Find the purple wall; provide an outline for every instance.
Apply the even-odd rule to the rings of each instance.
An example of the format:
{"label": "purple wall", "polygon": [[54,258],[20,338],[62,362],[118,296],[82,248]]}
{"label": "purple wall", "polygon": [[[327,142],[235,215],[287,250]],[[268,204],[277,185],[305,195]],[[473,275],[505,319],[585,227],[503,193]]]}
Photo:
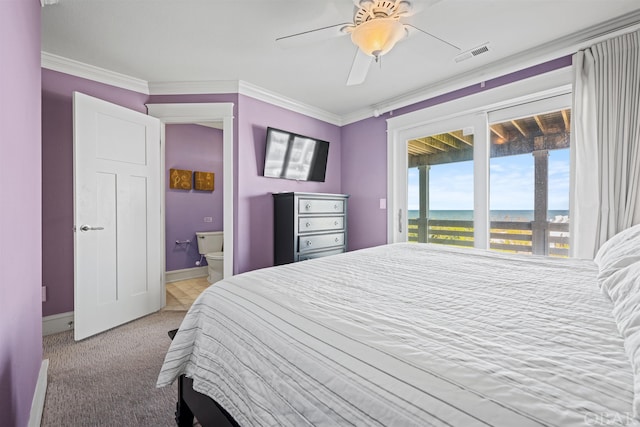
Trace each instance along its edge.
{"label": "purple wall", "polygon": [[[166,270],[170,271],[195,267],[195,261],[200,259],[195,232],[201,231],[223,230],[223,143],[221,130],[197,125],[183,124],[166,125],[166,145],[165,149],[166,183]],[[214,192],[192,190],[188,191],[169,188],[169,172],[170,168],[214,172]],[[175,245],[176,240],[191,240],[191,245]],[[204,217],[212,217],[212,223],[204,223]],[[206,266],[206,260],[202,263]]]}
{"label": "purple wall", "polygon": [[[353,250],[387,243],[387,211],[379,209],[379,198],[386,198],[387,137],[386,130],[386,120],[390,117],[388,113],[376,118],[371,118],[342,127],[342,191],[351,195],[350,206],[348,244],[349,250]],[[454,91],[393,111],[395,117],[481,92],[571,65],[571,56],[566,56],[486,81],[483,88],[480,83]]]}
{"label": "purple wall", "polygon": [[387,209],[380,209],[380,199],[387,199],[387,157],[386,120],[378,118],[370,118],[342,127],[342,192],[350,194],[348,222],[348,250],[354,250],[386,243],[387,239]]}
{"label": "purple wall", "polygon": [[[242,95],[223,95],[204,94],[200,95],[177,95],[151,96],[150,102],[155,103],[230,102],[234,103],[234,210],[235,214],[234,229],[235,242],[234,253],[234,272],[238,273],[273,265],[273,215],[272,192],[291,191],[299,191],[337,193],[341,192],[341,145],[340,128],[310,117]],[[326,183],[300,182],[262,177],[267,126],[270,126],[329,141],[330,145]]]}
{"label": "purple wall", "polygon": [[[273,265],[272,207],[271,192],[290,191],[350,193],[348,248],[352,250],[386,243],[386,210],[379,208],[379,200],[386,197],[386,121],[388,114],[340,127],[248,97],[236,94],[215,94],[148,96],[48,70],[42,70],[43,142],[43,281],[49,287],[48,300],[43,306],[44,316],[73,310],[73,272],[72,139],[71,94],[74,89],[138,111],[145,111],[144,103],[230,102],[234,104],[234,254],[234,272],[238,273]],[[326,183],[299,182],[262,177],[266,129],[270,126],[330,141],[330,148]],[[487,90],[532,76],[571,65],[571,57],[567,56],[485,82],[484,88],[476,84],[393,111],[396,116]],[[189,231],[179,230],[179,216],[167,217],[167,270],[189,268],[197,251],[194,246],[186,253],[173,250],[175,239],[183,240],[200,224],[198,218],[208,216],[221,221],[221,214],[198,214],[195,219],[190,219]],[[221,171],[216,177],[216,188],[221,188]],[[212,223],[214,229],[223,228]],[[169,236],[175,230],[176,237]]]}
{"label": "purple wall", "polygon": [[77,91],[138,111],[146,113],[146,95],[49,70],[42,69],[42,247],[42,283],[47,286],[47,301],[41,304],[44,316],[73,311],[74,292],[73,257],[73,140],[72,92]]}
{"label": "purple wall", "polygon": [[[245,96],[239,96],[238,115],[238,161],[237,168],[239,176],[236,187],[237,203],[236,216],[235,267],[236,272],[242,272],[273,265],[273,202],[271,193],[287,191],[334,193],[341,193],[341,143],[340,128],[313,118]],[[268,126],[277,128],[330,142],[325,182],[304,182],[282,179],[266,178],[262,176],[266,139],[266,130]]]}
{"label": "purple wall", "polygon": [[0,235],[4,241],[0,248],[0,377],[0,423],[4,426],[26,426],[29,420],[31,405],[42,359],[41,286],[41,204],[40,45],[40,3],[36,0],[0,1],[0,183]]}

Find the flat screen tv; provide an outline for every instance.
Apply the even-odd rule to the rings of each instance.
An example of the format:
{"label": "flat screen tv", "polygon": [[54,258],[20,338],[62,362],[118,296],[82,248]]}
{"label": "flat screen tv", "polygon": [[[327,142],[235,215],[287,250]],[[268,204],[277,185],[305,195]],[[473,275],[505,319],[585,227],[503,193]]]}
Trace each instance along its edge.
{"label": "flat screen tv", "polygon": [[267,129],[264,177],[282,178],[303,181],[312,181],[325,182],[325,177],[329,146],[329,142],[304,136],[270,127]]}

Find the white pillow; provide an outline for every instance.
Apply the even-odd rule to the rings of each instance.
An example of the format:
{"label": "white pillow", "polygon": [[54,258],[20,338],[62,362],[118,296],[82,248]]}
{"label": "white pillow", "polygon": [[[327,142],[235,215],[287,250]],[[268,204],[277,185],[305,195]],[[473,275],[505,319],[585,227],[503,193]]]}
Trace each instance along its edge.
{"label": "white pillow", "polygon": [[598,278],[603,281],[612,274],[619,270],[628,266],[640,260],[640,223],[622,231],[615,235],[602,245],[595,256],[594,261],[599,266],[599,273]]}
{"label": "white pillow", "polygon": [[602,282],[603,291],[609,295],[613,304],[612,312],[619,331],[624,340],[625,349],[632,366],[634,378],[634,417],[640,416],[640,263],[635,263],[612,274]]}

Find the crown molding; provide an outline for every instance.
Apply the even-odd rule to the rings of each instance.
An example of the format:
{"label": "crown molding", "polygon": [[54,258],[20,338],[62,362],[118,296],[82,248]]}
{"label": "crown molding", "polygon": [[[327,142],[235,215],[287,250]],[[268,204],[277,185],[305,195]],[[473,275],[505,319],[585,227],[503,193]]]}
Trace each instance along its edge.
{"label": "crown molding", "polygon": [[636,30],[640,27],[640,10],[638,10],[587,29],[514,55],[505,60],[494,61],[483,67],[459,74],[433,85],[428,85],[341,116],[295,100],[241,80],[202,81],[150,82],[100,68],[45,52],[41,53],[42,67],[149,95],[220,94],[232,94],[236,93],[266,102],[338,126],[342,126],[373,117],[415,104],[437,96],[480,83],[551,60],[574,53],[578,50],[608,38]]}
{"label": "crown molding", "polygon": [[239,87],[238,81],[234,80],[219,80],[215,81],[175,81],[153,82],[149,82],[150,95],[179,95],[202,94],[233,94],[238,93]]}
{"label": "crown molding", "polygon": [[631,13],[621,16],[567,36],[511,56],[506,60],[495,61],[483,67],[453,76],[436,84],[426,86],[353,112],[342,117],[344,126],[367,118],[374,117],[457,90],[493,79],[514,72],[574,53],[591,45],[622,34],[640,29],[640,10]]}
{"label": "crown molding", "polygon": [[269,104],[277,106],[306,115],[313,118],[338,126],[342,125],[341,117],[309,105],[281,95],[245,81],[240,80],[238,81],[198,81],[190,82],[186,81],[180,82],[149,82],[150,95],[163,95],[208,94],[221,94],[236,93],[269,103]]}
{"label": "crown molding", "polygon": [[337,115],[281,95],[280,95],[244,81],[239,81],[239,93],[268,103],[277,106],[306,115],[313,118],[341,127],[343,123],[341,117]]}
{"label": "crown molding", "polygon": [[197,81],[149,82],[73,60],[45,52],[41,52],[41,67],[52,70],[149,95],[219,94],[241,94],[247,96],[338,126],[342,126],[342,120],[339,116],[283,96],[252,84],[242,81],[223,80],[217,81]]}
{"label": "crown molding", "polygon": [[129,90],[144,94],[149,95],[149,86],[146,81],[126,75],[101,68],[46,52],[41,52],[41,67],[51,70],[75,76]]}

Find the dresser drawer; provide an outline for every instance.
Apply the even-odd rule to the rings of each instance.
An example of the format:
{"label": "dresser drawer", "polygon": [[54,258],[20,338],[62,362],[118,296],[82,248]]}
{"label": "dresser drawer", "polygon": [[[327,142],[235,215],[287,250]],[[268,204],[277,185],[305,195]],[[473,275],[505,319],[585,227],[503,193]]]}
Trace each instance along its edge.
{"label": "dresser drawer", "polygon": [[333,249],[322,251],[310,253],[301,254],[298,258],[298,261],[303,261],[327,256],[340,254],[345,252],[344,248],[341,248],[337,249]]}
{"label": "dresser drawer", "polygon": [[348,195],[342,194],[295,192],[273,193],[274,207],[274,265],[280,265],[345,252],[348,238]]}
{"label": "dresser drawer", "polygon": [[345,207],[344,200],[326,199],[312,199],[300,198],[298,202],[298,212],[301,214],[310,213],[308,214],[323,213],[344,213]]}
{"label": "dresser drawer", "polygon": [[298,233],[321,231],[338,230],[344,229],[344,216],[338,216],[334,217],[298,217]]}
{"label": "dresser drawer", "polygon": [[303,252],[344,245],[345,238],[344,233],[332,233],[330,234],[325,234],[309,236],[299,236],[298,240],[299,246],[299,252]]}

